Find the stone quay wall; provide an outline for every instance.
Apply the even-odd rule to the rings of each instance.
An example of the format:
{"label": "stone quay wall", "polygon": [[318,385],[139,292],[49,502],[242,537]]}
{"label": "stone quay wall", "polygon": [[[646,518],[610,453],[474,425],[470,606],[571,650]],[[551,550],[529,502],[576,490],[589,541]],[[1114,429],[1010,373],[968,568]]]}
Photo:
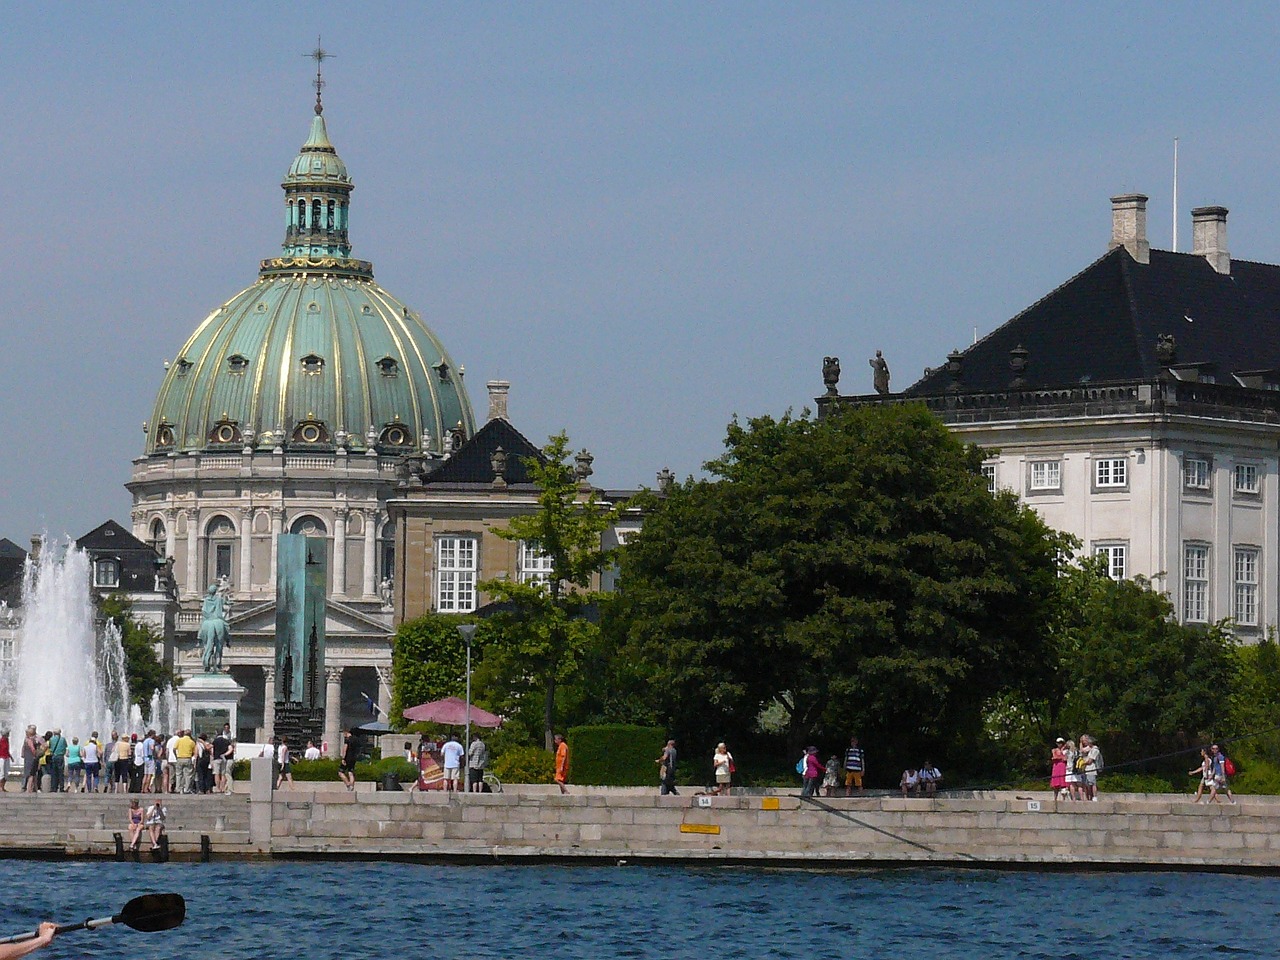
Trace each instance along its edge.
{"label": "stone quay wall", "polygon": [[[537,786],[510,789],[500,794],[444,794],[346,790],[339,784],[297,784],[280,792],[271,790],[269,761],[256,761],[248,794],[168,798],[171,855],[179,859],[197,859],[204,837],[212,857],[383,858],[486,862],[664,862],[677,861],[829,868],[901,864],[1041,868],[1280,870],[1280,797],[1245,797],[1236,805],[1195,805],[1186,796],[1116,795],[1093,802],[1057,802],[1047,793],[988,793],[925,799],[885,797],[800,799],[794,793],[723,797],[659,797],[656,791],[574,787],[567,797]],[[114,833],[126,833],[128,797],[117,795],[42,795],[0,795],[0,856],[115,856]]]}

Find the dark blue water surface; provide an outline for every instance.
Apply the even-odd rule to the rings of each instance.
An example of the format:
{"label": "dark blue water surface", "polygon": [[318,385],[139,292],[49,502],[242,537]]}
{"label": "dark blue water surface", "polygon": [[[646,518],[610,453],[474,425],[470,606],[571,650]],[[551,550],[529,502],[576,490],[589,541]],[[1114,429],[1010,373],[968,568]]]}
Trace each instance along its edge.
{"label": "dark blue water surface", "polygon": [[188,920],[174,931],[146,934],[122,928],[68,935],[35,957],[233,958],[496,958],[741,957],[1042,958],[1273,957],[1280,942],[1280,878],[1198,874],[1101,874],[1019,873],[918,869],[837,873],[677,867],[451,866],[363,863],[208,864],[53,863],[0,861],[8,933],[22,932],[46,916],[65,922],[114,913],[131,897],[146,892],[179,892],[188,899]]}

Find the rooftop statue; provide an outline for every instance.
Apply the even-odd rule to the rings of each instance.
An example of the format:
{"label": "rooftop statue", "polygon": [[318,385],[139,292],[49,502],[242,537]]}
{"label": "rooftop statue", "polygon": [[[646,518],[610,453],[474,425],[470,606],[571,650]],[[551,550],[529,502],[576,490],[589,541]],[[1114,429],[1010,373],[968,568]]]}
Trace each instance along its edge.
{"label": "rooftop statue", "polygon": [[884,359],[880,350],[876,350],[875,357],[869,360],[869,364],[873,370],[873,383],[875,391],[883,396],[889,394],[890,373],[888,365]]}

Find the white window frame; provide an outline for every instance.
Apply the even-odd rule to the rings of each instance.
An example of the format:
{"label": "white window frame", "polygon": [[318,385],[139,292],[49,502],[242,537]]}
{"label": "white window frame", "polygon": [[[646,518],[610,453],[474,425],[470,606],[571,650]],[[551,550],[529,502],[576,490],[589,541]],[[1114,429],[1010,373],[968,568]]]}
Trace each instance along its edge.
{"label": "white window frame", "polygon": [[1184,543],[1183,558],[1183,621],[1189,623],[1208,623],[1210,615],[1209,602],[1210,548],[1208,544],[1198,543]]}
{"label": "white window frame", "polygon": [[1031,491],[1060,491],[1062,486],[1062,460],[1035,460],[1030,462],[1030,478],[1029,483]]}
{"label": "white window frame", "polygon": [[545,585],[550,584],[554,571],[552,558],[542,552],[536,542],[521,540],[518,546],[517,569],[519,583]]}
{"label": "white window frame", "polygon": [[100,558],[93,562],[93,579],[95,588],[115,588],[120,586],[120,564],[116,559]]}
{"label": "white window frame", "polygon": [[1234,465],[1233,476],[1233,486],[1234,492],[1240,494],[1255,495],[1260,492],[1260,471],[1258,465],[1253,463],[1238,463]]}
{"label": "white window frame", "polygon": [[986,463],[981,465],[982,474],[987,484],[988,493],[995,493],[997,489],[997,463]]}
{"label": "white window frame", "polygon": [[476,587],[478,568],[478,542],[476,537],[467,535],[448,535],[435,538],[436,570],[436,587],[435,591],[436,611],[444,613],[470,613],[476,609]]}
{"label": "white window frame", "polygon": [[1094,469],[1095,487],[1100,489],[1115,488],[1124,488],[1128,486],[1128,457],[1106,457],[1095,460]]}
{"label": "white window frame", "polygon": [[1184,488],[1197,491],[1209,491],[1211,487],[1212,464],[1208,458],[1201,456],[1189,456],[1184,459],[1183,466],[1183,480]]}
{"label": "white window frame", "polygon": [[1244,547],[1238,546],[1234,548],[1233,567],[1233,618],[1237,625],[1248,627],[1255,627],[1259,625],[1259,584],[1260,550],[1255,547]]}
{"label": "white window frame", "polygon": [[1093,551],[1094,555],[1104,557],[1107,565],[1107,573],[1110,578],[1118,581],[1126,579],[1128,572],[1127,562],[1128,544],[1121,542],[1100,542],[1094,544]]}

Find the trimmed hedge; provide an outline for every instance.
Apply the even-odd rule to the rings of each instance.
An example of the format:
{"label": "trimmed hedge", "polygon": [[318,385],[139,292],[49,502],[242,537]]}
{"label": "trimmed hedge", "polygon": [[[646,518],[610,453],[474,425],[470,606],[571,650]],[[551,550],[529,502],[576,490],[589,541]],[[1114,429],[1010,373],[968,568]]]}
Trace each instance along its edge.
{"label": "trimmed hedge", "polygon": [[492,762],[491,771],[502,783],[552,783],[554,778],[554,755],[541,747],[529,746],[516,746],[505,750]]}
{"label": "trimmed hedge", "polygon": [[655,760],[660,756],[668,737],[662,728],[619,724],[571,727],[567,734],[569,746],[569,782],[587,785],[651,786],[657,782],[658,769]]}

